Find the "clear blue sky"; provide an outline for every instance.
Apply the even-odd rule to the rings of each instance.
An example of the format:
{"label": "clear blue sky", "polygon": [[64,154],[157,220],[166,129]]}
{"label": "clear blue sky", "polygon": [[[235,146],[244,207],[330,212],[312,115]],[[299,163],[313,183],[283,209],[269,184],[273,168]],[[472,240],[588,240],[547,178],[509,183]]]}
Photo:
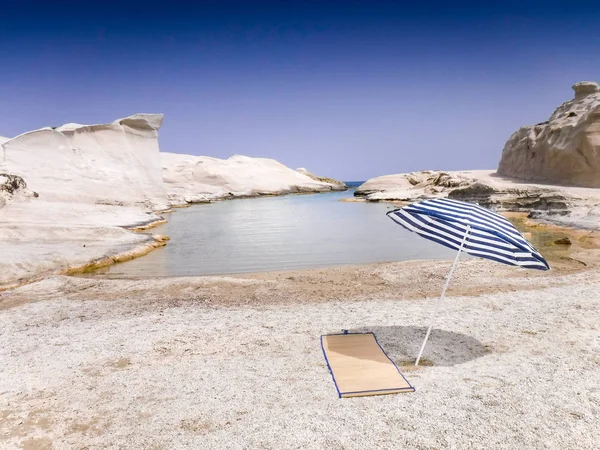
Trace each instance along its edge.
{"label": "clear blue sky", "polygon": [[505,140],[520,126],[545,120],[556,105],[572,97],[571,84],[581,80],[600,81],[600,5],[591,1],[552,2],[498,1],[460,2],[346,1],[229,2],[225,0],[187,5],[175,2],[6,2],[0,16],[0,135],[11,136],[36,128],[69,122],[102,123],[138,112],[158,112],[166,114],[160,137],[161,151],[227,157],[235,153],[276,158],[292,168],[305,167],[316,173],[346,180],[361,180],[379,175],[425,169],[459,169],[496,168]]}

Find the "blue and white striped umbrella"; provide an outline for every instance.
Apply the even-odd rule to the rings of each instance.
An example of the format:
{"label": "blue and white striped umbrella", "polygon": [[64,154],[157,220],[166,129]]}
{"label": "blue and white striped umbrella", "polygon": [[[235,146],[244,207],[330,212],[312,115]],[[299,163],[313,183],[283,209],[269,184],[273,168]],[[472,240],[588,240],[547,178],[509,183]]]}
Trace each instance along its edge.
{"label": "blue and white striped umbrella", "polygon": [[415,364],[418,364],[433,326],[435,316],[444,297],[462,250],[471,255],[510,265],[531,269],[546,270],[550,269],[549,264],[542,256],[505,217],[474,204],[448,199],[433,199],[411,204],[403,208],[390,211],[386,215],[403,227],[425,238],[458,251],[443,288],[442,293],[431,316],[431,322]]}
{"label": "blue and white striped umbrella", "polygon": [[[403,227],[425,238],[450,248],[463,251],[471,255],[510,265],[518,266],[531,269],[546,270],[550,268],[547,262],[542,256],[507,219],[498,214],[474,204],[444,198],[427,200],[388,212],[388,216]],[[461,248],[461,244],[466,234],[467,238]]]}

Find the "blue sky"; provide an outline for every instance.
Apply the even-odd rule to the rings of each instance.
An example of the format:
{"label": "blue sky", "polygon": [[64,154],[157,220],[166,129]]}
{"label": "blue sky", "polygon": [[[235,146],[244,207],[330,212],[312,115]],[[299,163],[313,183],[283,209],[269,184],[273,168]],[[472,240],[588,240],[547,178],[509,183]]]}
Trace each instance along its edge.
{"label": "blue sky", "polygon": [[556,106],[572,97],[571,84],[583,80],[600,81],[600,34],[598,28],[600,8],[591,1],[551,2],[477,2],[325,1],[313,2],[195,2],[192,6],[177,2],[61,3],[16,2],[3,8],[0,23],[0,134],[9,137],[32,129],[69,122],[102,123],[138,112],[158,112],[166,114],[160,138],[161,151],[227,157],[235,153],[274,158],[293,168],[305,167],[316,173],[346,180],[360,180],[379,175],[425,169],[458,170],[496,167],[505,141],[520,126],[545,120]]}

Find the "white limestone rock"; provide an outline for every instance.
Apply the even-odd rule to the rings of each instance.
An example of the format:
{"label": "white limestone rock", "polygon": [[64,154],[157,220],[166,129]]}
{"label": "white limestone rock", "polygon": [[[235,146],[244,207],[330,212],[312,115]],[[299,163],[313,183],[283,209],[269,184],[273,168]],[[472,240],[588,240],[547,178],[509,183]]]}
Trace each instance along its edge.
{"label": "white limestone rock", "polygon": [[305,174],[295,171],[272,159],[262,158],[255,158],[239,155],[235,155],[227,159],[169,153],[161,153],[163,172],[163,178],[170,202],[175,205],[208,201],[229,198],[309,192],[322,192],[347,189],[344,184],[318,181]]}
{"label": "white limestone rock", "polygon": [[354,196],[369,201],[386,201],[407,203],[432,198],[454,198],[459,200],[477,203],[492,210],[526,212],[536,219],[564,226],[589,229],[600,229],[600,189],[529,183],[498,175],[494,170],[453,171],[452,172],[426,171],[384,176],[369,180],[357,188]]}
{"label": "white limestone rock", "polygon": [[527,181],[564,185],[600,188],[600,86],[594,82],[581,82],[574,85],[575,97],[559,106],[550,117],[548,121],[531,126],[522,127],[513,134],[505,144],[498,168],[498,174]]}
{"label": "white limestone rock", "polygon": [[139,206],[145,209],[166,209],[168,205],[162,181],[158,141],[158,131],[164,116],[157,114],[137,114],[130,117],[119,119],[109,124],[97,125],[68,124],[54,129],[48,127],[22,134],[1,144],[0,171],[23,177],[30,189],[38,193],[43,200],[79,203],[94,203]]}
{"label": "white limestone rock", "polygon": [[161,172],[157,131],[162,122],[163,115],[137,114],[105,125],[89,125],[69,124],[53,129],[48,127],[26,133],[0,143],[0,244],[5,251],[0,259],[0,288],[40,275],[87,264],[91,261],[155,244],[155,239],[149,234],[135,234],[123,228],[151,223],[162,219],[152,211],[168,208]]}
{"label": "white limestone rock", "polygon": [[432,171],[421,171],[412,173],[388,175],[374,178],[367,181],[357,188],[355,192],[355,196],[364,196],[371,200],[407,200],[414,199],[425,196],[436,196],[443,193],[446,188],[455,188],[468,185],[473,181],[470,178],[462,173],[454,172]]}

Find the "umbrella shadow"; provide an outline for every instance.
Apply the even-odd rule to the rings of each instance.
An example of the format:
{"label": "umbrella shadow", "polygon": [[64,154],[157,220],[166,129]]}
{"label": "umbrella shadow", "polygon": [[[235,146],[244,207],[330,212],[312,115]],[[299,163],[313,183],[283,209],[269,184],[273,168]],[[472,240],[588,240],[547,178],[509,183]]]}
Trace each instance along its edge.
{"label": "umbrella shadow", "polygon": [[[474,360],[490,353],[490,348],[468,335],[433,328],[421,359],[420,365],[452,366]],[[348,330],[349,333],[374,333],[379,344],[387,355],[399,366],[413,366],[427,331],[427,327],[403,326],[377,326]]]}

